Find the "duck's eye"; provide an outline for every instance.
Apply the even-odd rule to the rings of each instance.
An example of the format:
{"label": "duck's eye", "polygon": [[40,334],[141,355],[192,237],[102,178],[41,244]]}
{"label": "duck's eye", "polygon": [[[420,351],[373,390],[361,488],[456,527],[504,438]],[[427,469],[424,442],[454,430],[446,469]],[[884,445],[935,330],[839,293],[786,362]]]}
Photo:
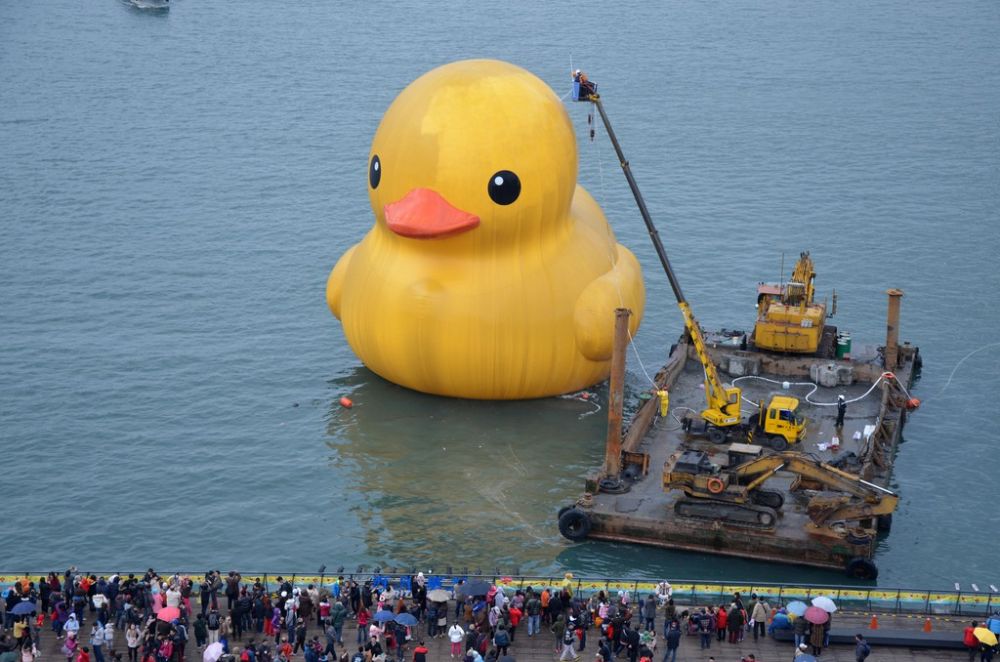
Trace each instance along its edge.
{"label": "duck's eye", "polygon": [[514,202],[519,196],[521,189],[521,184],[517,175],[511,171],[505,170],[501,170],[491,176],[488,186],[488,192],[491,199],[496,203],[500,205],[508,205]]}
{"label": "duck's eye", "polygon": [[369,181],[372,189],[376,189],[380,183],[381,173],[381,166],[379,157],[377,155],[373,155],[370,163],[369,174]]}

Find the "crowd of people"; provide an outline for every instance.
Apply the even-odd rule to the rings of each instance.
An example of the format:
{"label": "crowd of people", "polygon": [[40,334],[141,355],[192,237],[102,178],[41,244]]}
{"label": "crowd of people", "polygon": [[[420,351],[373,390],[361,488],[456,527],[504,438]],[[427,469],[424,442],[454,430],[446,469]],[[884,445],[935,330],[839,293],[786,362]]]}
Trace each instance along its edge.
{"label": "crowd of people", "polygon": [[[627,658],[629,662],[652,662],[660,647],[664,662],[675,662],[682,640],[688,636],[704,650],[766,636],[783,627],[793,631],[796,655],[820,655],[829,642],[830,620],[818,626],[788,615],[782,606],[772,610],[766,599],[752,594],[747,601],[737,592],[724,604],[678,610],[668,582],[661,582],[654,593],[634,599],[625,591],[576,594],[572,575],[567,573],[561,585],[508,589],[490,583],[458,581],[449,591],[433,588],[421,572],[397,584],[376,578],[361,582],[341,577],[322,585],[297,586],[281,576],[268,586],[259,578],[245,579],[237,572],[211,571],[196,579],[186,575],[159,576],[152,568],[142,575],[100,577],[71,568],[64,573],[20,580],[5,592],[0,607],[4,633],[0,639],[0,662],[35,662],[42,629],[51,630],[68,662],[123,662],[126,654],[129,662],[188,662],[192,639],[196,654],[193,662],[290,662],[301,652],[304,662],[428,662],[427,640],[446,638],[452,659],[464,662],[514,662],[512,650],[520,638],[547,637],[560,662],[579,660],[590,644],[594,662]],[[864,660],[870,651],[868,643],[858,634],[855,659]],[[356,626],[354,640],[345,644],[343,631],[348,620]],[[752,654],[744,662],[757,662]]]}

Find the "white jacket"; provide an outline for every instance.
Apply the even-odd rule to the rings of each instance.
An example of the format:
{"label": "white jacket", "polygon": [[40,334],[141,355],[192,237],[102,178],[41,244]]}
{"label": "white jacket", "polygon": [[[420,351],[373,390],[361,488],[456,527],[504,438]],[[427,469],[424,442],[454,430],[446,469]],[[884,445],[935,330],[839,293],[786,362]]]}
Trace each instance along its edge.
{"label": "white jacket", "polygon": [[459,643],[463,641],[465,636],[465,630],[456,623],[449,628],[448,633],[449,641],[452,643]]}

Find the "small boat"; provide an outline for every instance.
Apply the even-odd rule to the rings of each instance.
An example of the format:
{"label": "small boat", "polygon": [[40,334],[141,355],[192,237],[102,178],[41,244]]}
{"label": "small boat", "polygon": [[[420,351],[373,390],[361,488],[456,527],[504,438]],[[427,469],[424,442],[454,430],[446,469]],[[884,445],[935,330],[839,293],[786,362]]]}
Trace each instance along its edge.
{"label": "small boat", "polygon": [[127,0],[128,4],[135,8],[142,10],[151,10],[158,11],[169,10],[170,7],[169,0]]}

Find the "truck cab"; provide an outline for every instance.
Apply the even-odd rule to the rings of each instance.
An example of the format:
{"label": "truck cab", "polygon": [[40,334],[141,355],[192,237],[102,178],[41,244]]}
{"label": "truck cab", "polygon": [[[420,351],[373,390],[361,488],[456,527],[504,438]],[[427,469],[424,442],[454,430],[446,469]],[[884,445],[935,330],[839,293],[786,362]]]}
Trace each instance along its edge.
{"label": "truck cab", "polygon": [[766,444],[778,451],[785,450],[789,445],[797,443],[802,439],[806,430],[807,420],[798,414],[799,400],[794,397],[782,395],[774,395],[765,408],[763,400],[759,403],[758,428],[758,434],[763,433],[766,439],[759,439],[758,443]]}

